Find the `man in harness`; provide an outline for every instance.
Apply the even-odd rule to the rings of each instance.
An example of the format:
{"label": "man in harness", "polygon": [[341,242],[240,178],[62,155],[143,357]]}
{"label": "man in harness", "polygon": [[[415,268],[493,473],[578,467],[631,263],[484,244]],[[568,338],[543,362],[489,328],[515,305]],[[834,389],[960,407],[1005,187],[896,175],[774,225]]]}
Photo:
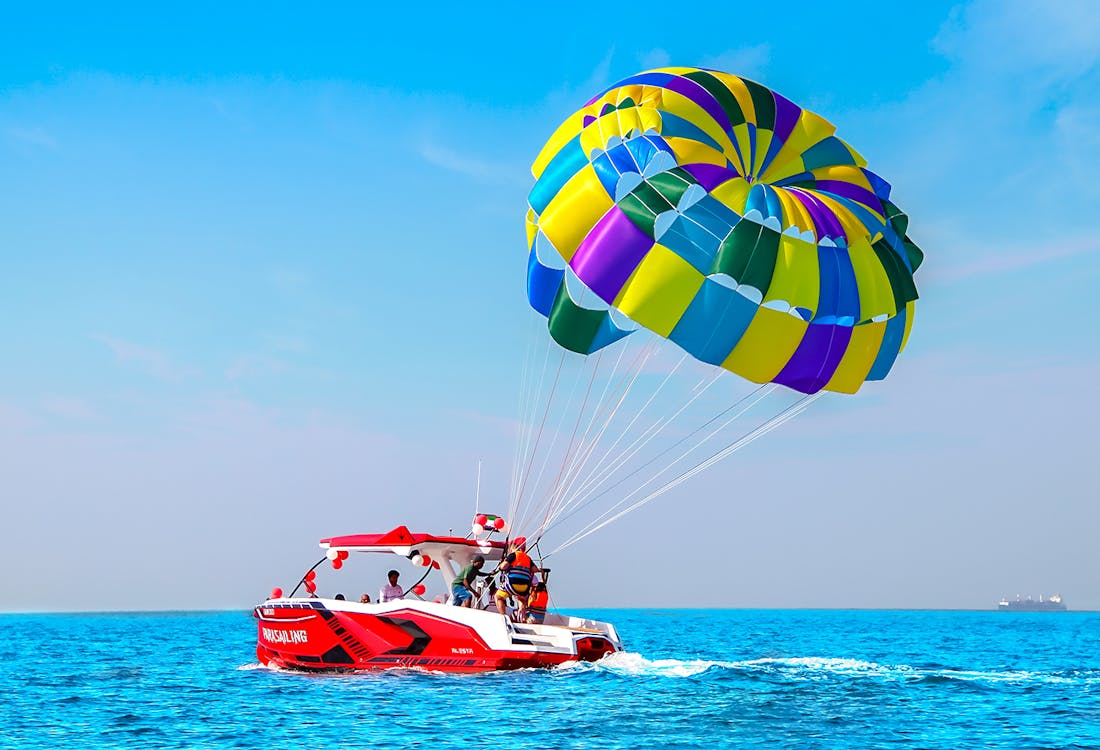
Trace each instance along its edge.
{"label": "man in harness", "polygon": [[507,600],[512,597],[516,603],[518,621],[522,622],[526,620],[527,597],[530,592],[537,569],[526,551],[526,538],[520,537],[512,542],[509,553],[500,564],[500,585],[495,594],[496,605],[499,613],[505,617],[507,613]]}

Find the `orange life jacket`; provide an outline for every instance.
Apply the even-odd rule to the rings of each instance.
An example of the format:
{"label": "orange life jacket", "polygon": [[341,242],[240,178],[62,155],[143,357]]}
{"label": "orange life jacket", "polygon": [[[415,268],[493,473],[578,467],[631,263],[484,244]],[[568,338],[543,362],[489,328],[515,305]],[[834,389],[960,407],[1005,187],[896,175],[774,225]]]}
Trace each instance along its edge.
{"label": "orange life jacket", "polygon": [[509,567],[509,571],[522,570],[531,573],[533,566],[531,558],[524,552],[520,550],[517,550],[513,553],[515,558]]}
{"label": "orange life jacket", "polygon": [[515,595],[522,597],[527,595],[533,579],[533,564],[531,558],[524,552],[517,549],[514,553],[514,560],[502,574],[501,579],[505,589]]}
{"label": "orange life jacket", "polygon": [[536,591],[531,594],[528,604],[528,611],[537,614],[545,614],[548,604],[548,591]]}

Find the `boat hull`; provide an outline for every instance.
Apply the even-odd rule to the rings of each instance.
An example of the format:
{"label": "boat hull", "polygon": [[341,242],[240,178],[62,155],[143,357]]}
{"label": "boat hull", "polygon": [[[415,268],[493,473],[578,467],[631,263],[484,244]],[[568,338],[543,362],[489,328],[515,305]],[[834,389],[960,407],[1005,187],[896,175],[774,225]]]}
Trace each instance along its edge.
{"label": "boat hull", "polygon": [[253,610],[258,622],[257,658],[264,665],[306,672],[350,672],[400,668],[414,668],[446,672],[477,672],[531,668],[550,668],[569,661],[594,661],[622,648],[613,626],[596,621],[551,615],[545,625],[514,624],[494,611],[469,609],[422,601],[400,601],[383,604],[360,604],[336,600],[308,599],[281,599],[266,602]]}

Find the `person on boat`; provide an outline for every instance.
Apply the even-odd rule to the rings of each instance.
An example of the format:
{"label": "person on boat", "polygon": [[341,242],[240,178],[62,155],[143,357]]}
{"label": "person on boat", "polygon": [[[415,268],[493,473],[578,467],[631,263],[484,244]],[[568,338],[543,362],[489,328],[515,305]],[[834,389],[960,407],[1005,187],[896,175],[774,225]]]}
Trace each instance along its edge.
{"label": "person on boat", "polygon": [[543,624],[548,606],[549,598],[547,588],[545,583],[541,581],[534,586],[534,589],[530,595],[527,604],[527,622],[535,624]]}
{"label": "person on boat", "polygon": [[337,593],[336,595],[335,593],[334,599],[337,600],[343,601],[345,600],[345,596],[341,593]]}
{"label": "person on boat", "polygon": [[378,600],[383,603],[404,598],[404,593],[402,587],[398,584],[399,572],[396,570],[389,570],[387,574],[388,582],[380,590]]}
{"label": "person on boat", "polygon": [[365,594],[362,594],[360,599],[360,603],[367,604],[365,603],[370,603],[370,597],[368,594],[364,593]]}
{"label": "person on boat", "polygon": [[452,582],[452,599],[454,605],[470,608],[476,594],[473,585],[480,573],[485,561],[483,556],[475,555],[469,564],[462,569],[459,574]]}
{"label": "person on boat", "polygon": [[527,597],[530,592],[534,576],[537,570],[532,560],[526,551],[526,538],[520,537],[513,541],[510,552],[500,563],[500,587],[496,593],[496,603],[498,611],[501,615],[506,615],[507,600],[512,597],[516,602],[518,621],[526,620]]}

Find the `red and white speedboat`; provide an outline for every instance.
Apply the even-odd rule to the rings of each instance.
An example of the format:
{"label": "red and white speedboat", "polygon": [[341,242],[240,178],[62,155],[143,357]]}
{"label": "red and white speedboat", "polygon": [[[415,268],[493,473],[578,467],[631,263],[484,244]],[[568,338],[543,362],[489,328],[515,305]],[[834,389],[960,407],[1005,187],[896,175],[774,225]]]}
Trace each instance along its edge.
{"label": "red and white speedboat", "polygon": [[[612,624],[548,612],[542,624],[520,623],[499,614],[490,597],[483,594],[471,609],[452,605],[441,594],[433,602],[407,592],[405,598],[383,603],[369,603],[295,595],[297,588],[289,597],[275,596],[253,610],[258,622],[257,657],[262,664],[301,671],[358,671],[408,667],[447,672],[469,672],[554,666],[570,661],[594,661],[623,648]],[[387,533],[342,536],[323,539],[319,544],[336,567],[352,553],[386,553],[403,557],[424,568],[425,576],[434,576],[449,596],[451,580],[479,553],[487,560],[484,569],[490,572],[506,551],[503,541],[413,534],[404,525]],[[308,573],[298,587],[315,588]]]}

